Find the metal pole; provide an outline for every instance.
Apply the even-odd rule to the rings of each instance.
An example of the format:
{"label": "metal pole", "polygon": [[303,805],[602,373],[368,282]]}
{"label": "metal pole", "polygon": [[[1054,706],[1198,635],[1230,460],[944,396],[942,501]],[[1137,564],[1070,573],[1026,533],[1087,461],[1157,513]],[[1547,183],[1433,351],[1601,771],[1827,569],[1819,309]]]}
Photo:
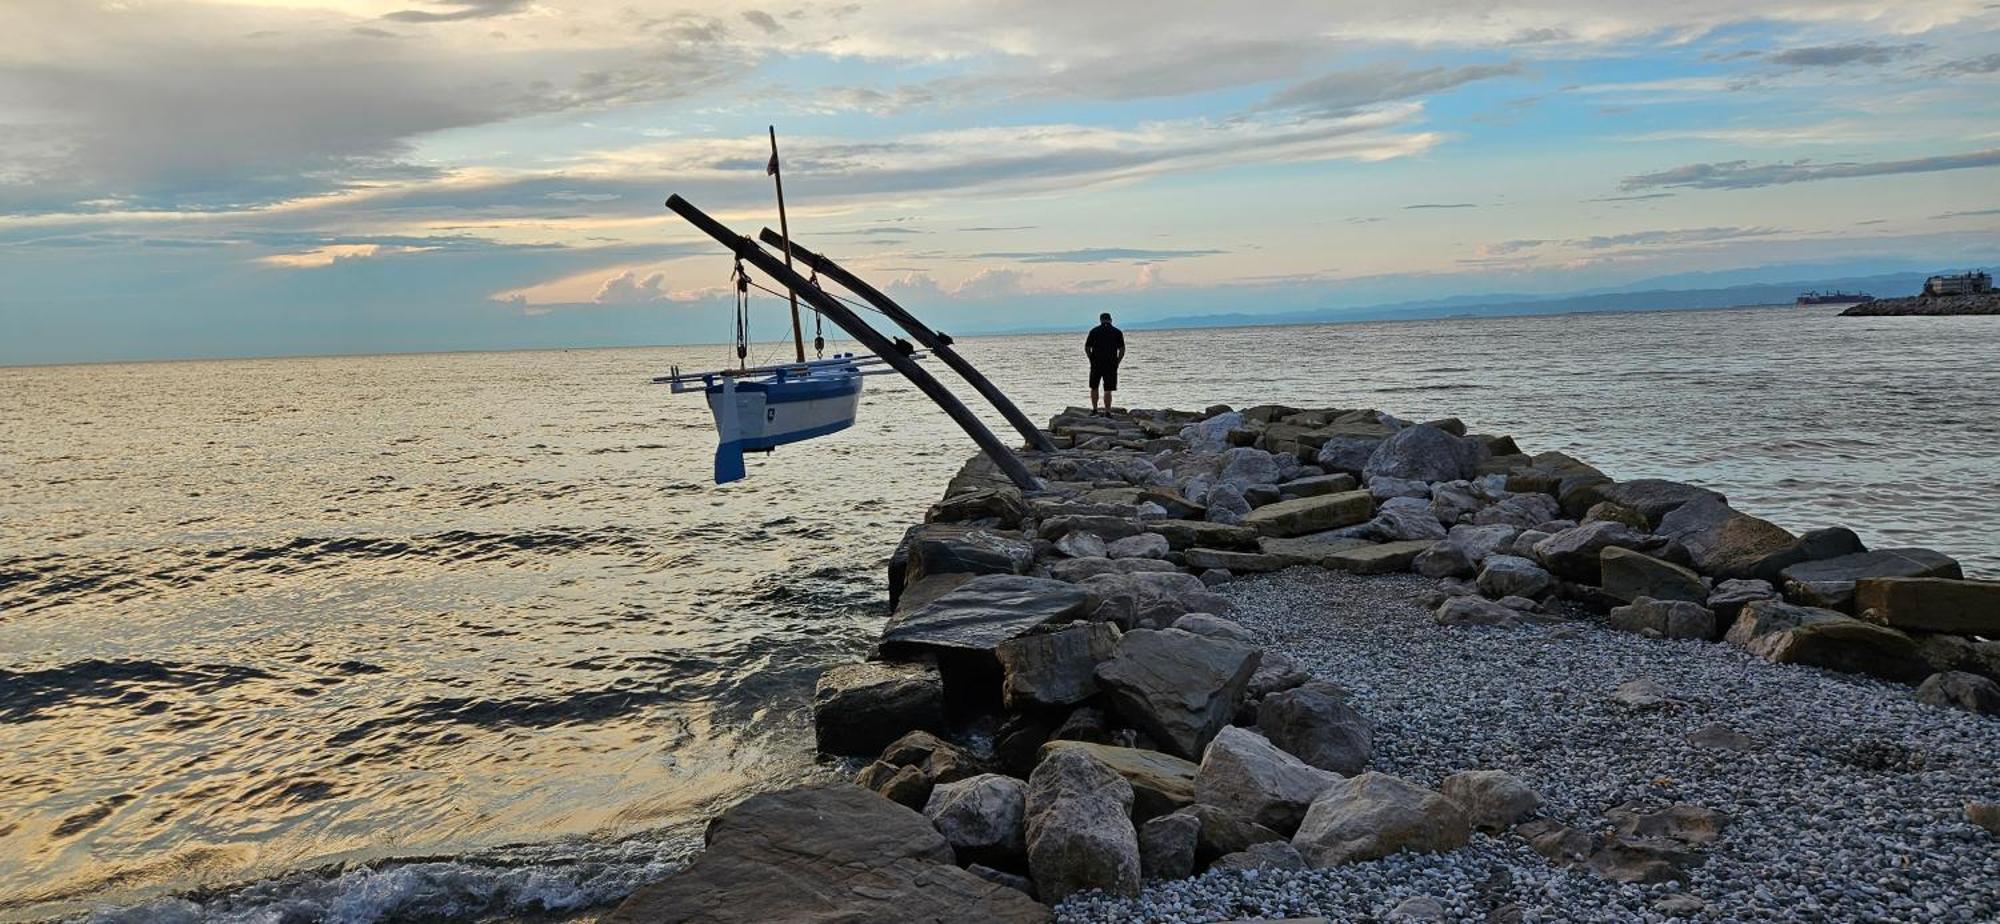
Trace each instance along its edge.
{"label": "metal pole", "polygon": [[[784,233],[784,239],[788,240],[788,228],[783,196],[781,172],[774,126],[770,126],[770,140],[772,155],[769,165],[770,173],[774,180],[781,227]],[[799,363],[805,360],[797,291],[793,290],[790,299],[790,311],[792,330],[794,334],[796,359]],[[792,266],[791,248],[787,244],[783,249],[785,256],[785,264],[788,269]]]}
{"label": "metal pole", "polygon": [[803,297],[824,315],[906,377],[952,418],[1016,486],[1025,491],[1037,490],[1041,486],[1015,453],[997,438],[959,399],[908,356],[903,355],[887,337],[870,327],[839,301],[814,287],[759,246],[753,239],[738,235],[676,194],[667,199],[665,206],[799,296]]}
{"label": "metal pole", "polygon": [[765,227],[761,236],[765,242],[775,245],[782,243],[809,267],[853,292],[899,325],[970,384],[997,409],[1022,436],[1030,448],[1042,451],[1053,451],[1054,447],[1048,437],[996,386],[917,318],[889,297],[824,255],[790,242],[788,236]]}

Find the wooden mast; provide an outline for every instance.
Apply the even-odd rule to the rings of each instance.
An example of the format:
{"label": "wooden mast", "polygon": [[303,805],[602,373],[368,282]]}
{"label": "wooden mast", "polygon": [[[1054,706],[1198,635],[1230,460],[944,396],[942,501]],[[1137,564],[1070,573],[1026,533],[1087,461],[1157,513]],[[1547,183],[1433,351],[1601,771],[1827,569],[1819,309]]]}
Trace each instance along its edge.
{"label": "wooden mast", "polygon": [[[783,249],[787,270],[792,268],[792,253],[789,243],[789,234],[782,188],[781,171],[774,125],[769,128],[770,133],[771,157],[768,171],[774,180],[780,220],[780,232],[786,242]],[[790,290],[790,319],[794,336],[796,361],[805,362],[802,327],[796,290]]]}

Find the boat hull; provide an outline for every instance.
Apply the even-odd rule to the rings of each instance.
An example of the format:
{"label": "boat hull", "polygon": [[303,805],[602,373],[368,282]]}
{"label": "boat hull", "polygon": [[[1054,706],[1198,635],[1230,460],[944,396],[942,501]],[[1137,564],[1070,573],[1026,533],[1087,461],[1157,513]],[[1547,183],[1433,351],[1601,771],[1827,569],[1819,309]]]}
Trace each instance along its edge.
{"label": "boat hull", "polygon": [[[781,445],[826,435],[851,427],[857,413],[862,380],[859,374],[811,377],[783,383],[740,382],[734,391],[737,439],[742,451],[766,451]],[[718,385],[707,390],[707,398],[720,426],[726,413],[722,403],[729,399]]]}

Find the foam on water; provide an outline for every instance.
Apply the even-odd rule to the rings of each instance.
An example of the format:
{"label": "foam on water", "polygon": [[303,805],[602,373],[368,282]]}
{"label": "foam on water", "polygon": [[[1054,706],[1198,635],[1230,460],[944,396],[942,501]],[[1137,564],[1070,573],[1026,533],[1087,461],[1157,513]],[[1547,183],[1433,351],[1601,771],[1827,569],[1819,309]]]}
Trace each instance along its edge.
{"label": "foam on water", "polygon": [[[0,646],[0,922],[84,913],[254,921],[472,919],[605,904],[680,858],[648,833],[694,823],[751,790],[813,775],[809,687],[825,663],[859,657],[880,623],[883,559],[972,448],[914,388],[874,378],[853,430],[752,460],[749,480],[719,489],[707,484],[713,435],[703,403],[643,383],[672,364],[695,368],[726,361],[720,348],[381,357],[0,369]],[[2000,317],[1835,319],[1824,309],[1767,310],[1132,333],[1120,401],[1140,406],[1282,403],[1380,408],[1414,420],[1456,414],[1478,431],[1513,434],[1527,451],[1564,450],[1620,476],[1698,481],[1792,530],[1847,524],[1874,546],[1927,545],[1959,557],[1973,574],[2000,575],[2000,492],[1991,491],[2000,439]],[[1079,336],[962,339],[959,348],[1040,419],[1086,398]]]}

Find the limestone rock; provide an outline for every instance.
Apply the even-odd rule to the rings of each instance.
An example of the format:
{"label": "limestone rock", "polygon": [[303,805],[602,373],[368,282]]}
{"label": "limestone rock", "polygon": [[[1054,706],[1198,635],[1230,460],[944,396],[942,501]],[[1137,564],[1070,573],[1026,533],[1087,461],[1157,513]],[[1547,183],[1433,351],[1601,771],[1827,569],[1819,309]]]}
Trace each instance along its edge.
{"label": "limestone rock", "polygon": [[994,649],[1003,671],[1002,701],[1009,710],[1018,710],[1076,704],[1096,694],[1095,667],[1115,652],[1120,633],[1114,624],[1100,622],[1072,626],[1053,632],[1027,635],[1001,642]]}
{"label": "limestone rock", "polygon": [[1342,553],[1376,544],[1368,540],[1321,533],[1298,537],[1263,537],[1258,542],[1259,549],[1267,556],[1283,562],[1288,566],[1301,565],[1328,567],[1327,562]]}
{"label": "limestone rock", "polygon": [[1473,827],[1481,830],[1498,831],[1509,827],[1540,808],[1543,799],[1532,788],[1511,774],[1500,770],[1468,770],[1452,774],[1444,780],[1441,789],[1443,795],[1457,804]]}
{"label": "limestone rock", "polygon": [[1138,827],[1138,837],[1142,874],[1146,880],[1166,880],[1186,878],[1194,874],[1201,823],[1194,815],[1168,814],[1148,820]]}
{"label": "limestone rock", "polygon": [[1833,611],[1768,600],[1749,603],[1727,634],[1726,640],[1774,663],[1791,663],[1870,675],[1914,684],[1929,674],[1929,668],[1912,638],[1896,630],[1866,622]]}
{"label": "limestone rock", "polygon": [[1607,594],[1629,602],[1644,597],[1665,601],[1673,600],[1704,603],[1709,595],[1709,590],[1698,575],[1691,570],[1627,548],[1609,546],[1600,551],[1601,586]]}
{"label": "limestone rock", "polygon": [[1509,555],[1491,555],[1485,559],[1476,581],[1479,591],[1490,597],[1520,596],[1532,599],[1542,597],[1554,588],[1555,577],[1533,561]]}
{"label": "limestone rock", "polygon": [[1160,752],[1091,742],[1068,740],[1052,740],[1042,747],[1043,758],[1059,749],[1073,748],[1082,750],[1126,780],[1133,793],[1133,816],[1141,821],[1178,810],[1194,801],[1197,767],[1195,763]]}
{"label": "limestone rock", "polygon": [[814,726],[819,750],[832,754],[870,755],[911,729],[941,730],[944,726],[942,681],[934,664],[865,662],[833,666],[820,675],[814,690]]}
{"label": "limestone rock", "polygon": [[744,924],[782,920],[861,920],[898,924],[944,920],[1048,922],[1049,910],[1018,891],[985,880],[952,864],[952,847],[921,815],[853,785],[838,784],[756,795],[721,814],[707,828],[706,847],[687,868],[637,890],[604,920],[609,924]]}
{"label": "limestone rock", "polygon": [[1098,666],[1098,680],[1114,709],[1133,725],[1161,742],[1169,752],[1189,759],[1199,755],[1218,730],[1227,725],[1257,667],[1259,652],[1253,647],[1173,630],[1139,630],[1124,634],[1114,658]]}
{"label": "limestone rock", "polygon": [[1259,535],[1288,537],[1305,535],[1352,525],[1366,521],[1373,512],[1374,503],[1373,496],[1364,491],[1351,491],[1276,502],[1249,512],[1242,524],[1256,531]]}
{"label": "limestone rock", "polygon": [[1321,791],[1338,779],[1338,775],[1309,765],[1280,749],[1259,733],[1235,727],[1225,727],[1206,748],[1196,778],[1196,802],[1222,809],[1283,834],[1295,830],[1306,810]]}
{"label": "limestone rock", "polygon": [[1026,786],[1020,780],[997,774],[982,774],[962,780],[933,787],[923,812],[952,848],[960,864],[979,863],[1014,868],[1023,860]]}
{"label": "limestone rock", "polygon": [[1464,847],[1470,837],[1467,820],[1457,805],[1440,794],[1387,774],[1367,772],[1332,784],[1309,808],[1292,843],[1313,867],[1328,867],[1350,862],[1382,858],[1401,851],[1436,852]]}
{"label": "limestone rock", "polygon": [[2000,639],[2000,581],[1959,580],[1939,577],[1873,577],[1856,582],[1855,611],[1862,619],[1904,630],[1969,635]]}
{"label": "limestone rock", "polygon": [[1919,702],[1935,706],[1958,709],[1979,714],[2000,715],[2000,684],[1980,675],[1958,671],[1949,671],[1931,675],[1918,687],[1916,695]]}
{"label": "limestone rock", "polygon": [[1781,575],[1786,598],[1798,603],[1846,612],[1852,612],[1857,581],[1867,578],[1902,577],[1928,577],[1963,579],[1963,573],[1957,561],[1933,550],[1918,548],[1902,548],[1871,551],[1798,564],[1784,569]]}
{"label": "limestone rock", "polygon": [[1372,756],[1372,725],[1349,705],[1340,687],[1321,681],[1314,681],[1266,696],[1258,706],[1257,727],[1272,743],[1311,766],[1343,775],[1352,775],[1363,771]]}
{"label": "limestone rock", "polygon": [[1121,776],[1079,747],[1061,747],[1050,750],[1030,775],[1025,799],[1027,866],[1042,898],[1057,903],[1073,892],[1094,887],[1117,895],[1136,896],[1142,883],[1137,835],[1130,816],[1133,797],[1132,788]]}

